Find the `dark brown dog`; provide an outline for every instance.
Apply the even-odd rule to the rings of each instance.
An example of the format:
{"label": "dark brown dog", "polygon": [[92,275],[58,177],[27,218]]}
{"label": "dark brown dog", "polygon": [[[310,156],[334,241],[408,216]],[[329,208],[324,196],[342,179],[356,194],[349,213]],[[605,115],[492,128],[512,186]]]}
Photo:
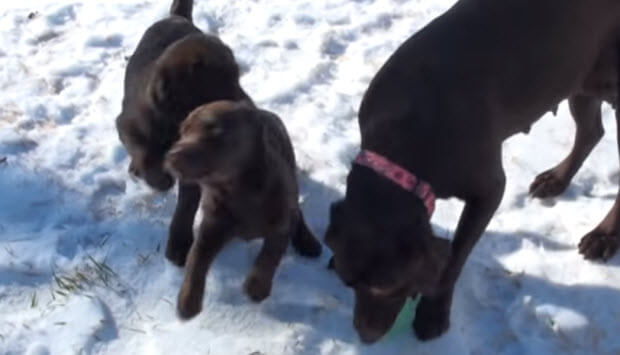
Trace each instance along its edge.
{"label": "dark brown dog", "polygon": [[[442,243],[433,236],[424,205],[419,198],[366,167],[355,164],[349,174],[345,199],[333,205],[325,243],[333,250],[336,273],[355,290],[356,300],[354,324],[364,342],[374,342],[386,332],[408,296],[423,293],[413,328],[420,339],[431,339],[447,331],[454,285],[470,252],[485,229],[502,198],[505,182],[502,160],[502,141],[516,133],[527,130],[536,120],[568,97],[577,126],[576,142],[572,153],[562,164],[537,178],[531,188],[535,196],[555,195],[562,191],[602,134],[600,108],[602,100],[617,101],[618,47],[620,20],[620,2],[605,0],[501,0],[461,0],[456,5],[405,42],[389,59],[372,81],[360,107],[361,148],[375,152],[400,165],[432,185],[438,198],[455,196],[465,201],[465,205],[455,233],[450,256]],[[600,225],[582,240],[580,250],[587,258],[607,258],[617,250],[620,224],[620,200],[615,205]]]}
{"label": "dark brown dog", "polygon": [[317,257],[321,251],[321,245],[312,234],[305,223],[299,208],[294,151],[284,126],[276,115],[266,111],[256,109],[251,104],[220,101],[202,106],[193,111],[181,126],[181,138],[173,146],[166,158],[166,165],[182,182],[199,184],[203,195],[201,204],[204,216],[199,233],[189,252],[185,277],[178,299],[178,314],[185,319],[191,318],[200,312],[204,294],[206,274],[211,263],[223,246],[234,236],[250,237],[264,236],[263,246],[245,283],[245,291],[254,301],[261,301],[270,294],[273,276],[290,240],[298,253],[304,256]]}
{"label": "dark brown dog", "polygon": [[[172,187],[174,180],[163,168],[164,155],[178,138],[179,125],[193,109],[207,102],[224,99],[237,100],[250,100],[239,84],[239,70],[232,51],[216,37],[204,34],[191,23],[192,0],[175,0],[171,8],[171,16],[154,24],[145,32],[127,66],[125,78],[125,91],[121,112],[116,121],[119,136],[131,158],[129,169],[132,174],[143,179],[153,188],[164,191]],[[166,251],[167,258],[177,265],[184,265],[186,256],[192,242],[192,227],[199,200],[200,192],[197,185],[180,183],[178,194],[178,203],[170,226],[170,237]]]}

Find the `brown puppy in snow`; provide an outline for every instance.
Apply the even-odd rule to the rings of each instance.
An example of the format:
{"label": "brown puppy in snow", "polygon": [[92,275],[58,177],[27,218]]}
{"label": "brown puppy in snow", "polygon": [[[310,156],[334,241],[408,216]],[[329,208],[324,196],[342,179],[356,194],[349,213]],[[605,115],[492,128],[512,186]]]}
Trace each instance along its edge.
{"label": "brown puppy in snow", "polygon": [[[362,150],[348,176],[345,198],[333,205],[325,241],[334,253],[334,266],[340,277],[356,291],[354,324],[363,341],[375,342],[388,330],[408,296],[422,294],[413,328],[420,339],[436,338],[448,329],[454,287],[469,254],[489,223],[503,196],[505,179],[502,163],[502,141],[517,133],[525,131],[546,112],[568,98],[577,127],[575,144],[569,156],[555,168],[539,176],[532,185],[531,194],[541,197],[556,195],[562,192],[602,135],[600,103],[607,101],[617,106],[620,29],[620,1],[602,0],[460,0],[450,9],[402,44],[374,77],[363,99],[359,113]],[[587,259],[607,259],[617,251],[620,239],[620,196],[602,222],[582,239],[578,249]],[[434,196],[428,185],[439,198],[457,197],[466,202],[451,247],[434,236],[429,222]],[[620,128],[620,113],[617,109],[616,119]]]}
{"label": "brown puppy in snow", "polygon": [[299,254],[311,257],[317,257],[321,251],[321,245],[309,230],[300,211],[294,152],[285,127],[277,116],[269,112],[257,109],[247,102],[219,101],[201,106],[192,112],[181,126],[181,136],[166,156],[166,166],[180,181],[199,185],[202,193],[201,207],[204,213],[198,234],[188,254],[186,275],[178,298],[178,314],[187,320],[200,312],[205,288],[205,280],[210,264],[224,245],[234,236],[248,238],[259,236],[264,237],[264,243],[252,269],[245,282],[246,293],[255,301],[261,301],[270,294],[273,276],[290,240]]}
{"label": "brown puppy in snow", "polygon": [[[216,37],[205,34],[192,24],[191,17],[193,0],[174,0],[170,12],[171,16],[154,24],[145,32],[127,65],[124,84],[124,95],[121,112],[116,121],[119,136],[131,159],[129,167],[130,173],[145,180],[148,185],[163,192],[173,187],[174,179],[163,167],[164,156],[178,137],[179,125],[193,109],[205,103],[217,100],[250,100],[239,84],[239,69],[231,50]],[[181,266],[185,264],[186,256],[193,239],[192,227],[200,196],[199,186],[189,183],[180,183],[178,189],[178,202],[170,227],[170,235],[166,250],[166,257],[175,264]]]}

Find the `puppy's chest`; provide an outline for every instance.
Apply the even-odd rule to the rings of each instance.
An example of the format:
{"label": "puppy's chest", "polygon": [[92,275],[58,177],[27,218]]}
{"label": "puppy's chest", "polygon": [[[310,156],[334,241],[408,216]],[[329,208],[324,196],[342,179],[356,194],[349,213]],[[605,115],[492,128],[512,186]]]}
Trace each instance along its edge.
{"label": "puppy's chest", "polygon": [[290,198],[287,194],[283,186],[274,185],[258,189],[238,188],[234,189],[218,187],[216,188],[212,187],[203,191],[202,201],[203,206],[222,207],[229,211],[239,223],[239,229],[242,234],[263,234],[280,227],[283,223],[287,223],[292,211]]}

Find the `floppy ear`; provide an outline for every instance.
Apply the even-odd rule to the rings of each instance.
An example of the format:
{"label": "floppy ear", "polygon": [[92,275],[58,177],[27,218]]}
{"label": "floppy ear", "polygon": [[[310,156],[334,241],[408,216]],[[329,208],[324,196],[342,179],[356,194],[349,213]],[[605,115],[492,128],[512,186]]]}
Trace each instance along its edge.
{"label": "floppy ear", "polygon": [[170,81],[165,71],[161,70],[156,70],[149,83],[147,87],[147,98],[151,104],[155,106],[159,106],[167,101],[167,99],[169,96],[169,85]]}
{"label": "floppy ear", "polygon": [[260,118],[260,122],[262,122],[262,143],[265,147],[266,152],[272,150],[284,158],[286,162],[291,168],[296,169],[294,150],[285,126],[280,118],[275,114],[269,111],[263,110],[256,110],[247,100],[236,103],[241,107],[248,110],[255,111]]}

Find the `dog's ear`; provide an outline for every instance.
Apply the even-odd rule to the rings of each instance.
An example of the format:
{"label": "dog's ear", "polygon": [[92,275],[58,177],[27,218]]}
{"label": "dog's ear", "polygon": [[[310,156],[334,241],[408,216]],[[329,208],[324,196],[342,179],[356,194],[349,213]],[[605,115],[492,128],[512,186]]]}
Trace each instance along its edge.
{"label": "dog's ear", "polygon": [[147,87],[147,97],[152,105],[157,107],[168,101],[169,97],[170,89],[170,79],[165,71],[161,70],[156,70],[149,83]]}
{"label": "dog's ear", "polygon": [[290,168],[296,169],[296,165],[294,153],[294,149],[291,142],[286,129],[281,119],[275,114],[271,112],[263,110],[256,110],[250,101],[242,101],[237,103],[238,106],[249,112],[254,112],[262,118],[256,121],[261,123],[262,136],[261,141],[263,148],[264,159],[266,159],[268,154],[272,154],[274,153],[285,159],[286,164],[288,164]]}

